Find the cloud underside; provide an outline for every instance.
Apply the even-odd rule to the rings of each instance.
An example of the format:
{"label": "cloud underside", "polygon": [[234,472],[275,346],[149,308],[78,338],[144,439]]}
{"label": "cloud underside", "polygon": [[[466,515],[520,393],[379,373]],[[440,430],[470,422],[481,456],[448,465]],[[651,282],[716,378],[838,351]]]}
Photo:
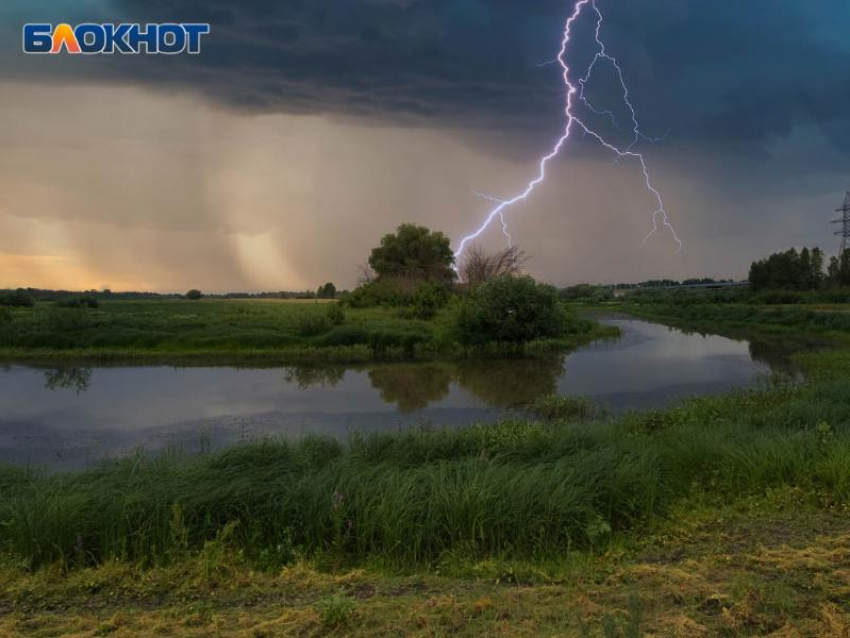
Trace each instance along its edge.
{"label": "cloud underside", "polygon": [[[166,0],[116,0],[96,18],[133,21],[209,21],[213,27],[200,56],[110,57],[57,64],[51,59],[10,60],[4,65],[7,77],[56,79],[128,84],[195,91],[226,106],[244,111],[325,114],[386,122],[458,128],[478,133],[492,129],[549,132],[562,120],[563,91],[556,68],[537,66],[555,56],[571,2],[547,0],[533,4],[487,0],[370,0],[356,3],[333,0],[290,0],[276,2],[214,0],[176,3]],[[751,3],[732,7],[709,0],[656,0],[650,3],[597,2],[606,17],[603,32],[611,51],[620,57],[646,128],[662,133],[670,130],[678,141],[710,144],[741,154],[760,155],[775,137],[787,137],[797,124],[815,122],[840,144],[850,141],[850,111],[843,107],[850,95],[845,71],[850,65],[850,49],[839,25],[850,19],[850,7],[844,1]],[[593,15],[588,10],[577,24],[569,54],[576,73],[583,72],[593,52]],[[618,87],[604,64],[592,94],[600,107],[617,109]],[[46,18],[56,12],[43,8],[15,14]],[[89,6],[84,17],[95,19]]]}

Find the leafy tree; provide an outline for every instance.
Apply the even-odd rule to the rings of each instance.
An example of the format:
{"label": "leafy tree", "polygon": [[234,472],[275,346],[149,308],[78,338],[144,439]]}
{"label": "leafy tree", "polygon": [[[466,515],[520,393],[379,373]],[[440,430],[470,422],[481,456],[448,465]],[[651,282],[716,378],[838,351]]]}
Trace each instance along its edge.
{"label": "leafy tree", "polygon": [[837,286],[850,286],[850,248],[838,257],[831,257],[828,269],[828,280],[830,284]]}
{"label": "leafy tree", "polygon": [[456,275],[453,267],[455,259],[448,237],[441,233],[413,224],[404,224],[399,226],[396,233],[384,236],[381,241],[381,245],[373,250],[369,259],[369,264],[379,278],[393,278],[451,283]]}
{"label": "leafy tree", "polygon": [[812,288],[820,288],[824,282],[824,255],[822,250],[816,247],[811,250],[811,265],[809,273],[809,283]]}
{"label": "leafy tree", "polygon": [[823,252],[817,248],[812,249],[804,248],[799,252],[793,248],[787,251],[773,254],[765,259],[755,262],[751,266],[749,278],[752,290],[775,289],[798,290],[815,290],[823,284]]}
{"label": "leafy tree", "polygon": [[202,292],[197,289],[191,289],[185,294],[186,299],[195,301],[196,300],[200,300],[203,296]]}
{"label": "leafy tree", "polygon": [[456,321],[457,338],[463,346],[481,346],[491,342],[519,346],[533,340],[558,337],[564,335],[568,322],[565,308],[559,303],[558,292],[554,287],[537,283],[532,277],[504,276],[476,288],[462,303]]}
{"label": "leafy tree", "polygon": [[337,291],[336,287],[333,283],[329,282],[319,288],[317,292],[317,298],[322,299],[332,299],[336,298]]}

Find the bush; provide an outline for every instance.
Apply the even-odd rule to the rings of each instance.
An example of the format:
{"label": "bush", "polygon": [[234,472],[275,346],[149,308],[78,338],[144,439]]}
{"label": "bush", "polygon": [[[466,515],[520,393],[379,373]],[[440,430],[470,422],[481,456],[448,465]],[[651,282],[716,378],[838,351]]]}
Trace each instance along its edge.
{"label": "bush", "polygon": [[203,295],[201,291],[197,289],[192,289],[187,292],[185,296],[187,300],[193,300],[193,301],[202,299]]}
{"label": "bush", "polygon": [[411,302],[409,314],[414,318],[425,320],[433,319],[436,314],[447,305],[450,298],[450,293],[448,287],[444,285],[433,283],[426,283],[419,286],[411,297]]}
{"label": "bush", "polygon": [[298,335],[302,337],[311,337],[324,334],[331,330],[333,326],[331,320],[327,315],[321,314],[306,313],[297,317],[295,330]]}
{"label": "bush", "polygon": [[333,326],[338,326],[343,324],[347,318],[343,307],[338,303],[333,303],[328,307],[326,315],[328,319]]}
{"label": "bush", "polygon": [[345,303],[352,308],[366,308],[382,306],[397,307],[407,305],[410,300],[410,294],[406,292],[400,281],[390,278],[386,278],[364,284],[356,289],[345,298]]}
{"label": "bush", "polygon": [[11,307],[17,307],[30,308],[34,306],[34,300],[27,292],[19,288],[17,291],[5,294],[0,297],[0,306]]}
{"label": "bush", "polygon": [[4,306],[0,306],[0,324],[8,323],[12,321],[13,317],[12,318],[12,313],[10,309]]}
{"label": "bush", "polygon": [[566,311],[560,303],[556,289],[550,286],[537,283],[530,277],[519,278],[507,276],[487,283],[479,287],[464,300],[457,314],[455,330],[458,341],[465,346],[481,346],[491,343],[496,343],[520,346],[532,340],[562,337],[567,333],[569,321]]}
{"label": "bush", "polygon": [[78,297],[71,297],[57,301],[55,305],[61,308],[76,308],[81,309],[88,308],[95,309],[99,307],[99,302],[95,297],[89,296],[80,296]]}

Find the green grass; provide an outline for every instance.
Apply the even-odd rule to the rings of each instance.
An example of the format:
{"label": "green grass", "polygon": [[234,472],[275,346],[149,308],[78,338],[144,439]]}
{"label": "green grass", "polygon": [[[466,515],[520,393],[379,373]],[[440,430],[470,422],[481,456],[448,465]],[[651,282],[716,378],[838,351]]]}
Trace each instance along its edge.
{"label": "green grass", "polygon": [[604,413],[586,397],[580,397],[549,395],[538,398],[528,406],[529,412],[538,418],[551,421],[556,420],[571,420],[580,421],[602,417]]}
{"label": "green grass", "polygon": [[[11,312],[11,321],[0,322],[0,360],[38,362],[71,361],[88,362],[257,362],[276,363],[305,360],[321,360],[355,362],[381,358],[402,358],[464,355],[459,346],[439,341],[440,319],[425,321],[407,318],[401,310],[388,308],[360,309],[346,308],[341,317],[335,305],[321,302],[141,300],[103,302],[98,309],[60,308],[48,303],[37,303],[33,309],[16,309]],[[574,347],[598,337],[612,335],[610,330],[571,315],[569,337],[554,343],[530,344],[529,351]]]}

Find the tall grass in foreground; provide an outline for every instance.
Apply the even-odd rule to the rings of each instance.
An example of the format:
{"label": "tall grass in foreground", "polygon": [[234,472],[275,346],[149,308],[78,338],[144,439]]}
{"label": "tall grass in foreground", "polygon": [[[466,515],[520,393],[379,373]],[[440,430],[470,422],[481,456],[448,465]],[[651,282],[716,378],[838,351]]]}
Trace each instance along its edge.
{"label": "tall grass in foreground", "polygon": [[97,563],[114,558],[151,564],[174,561],[224,535],[231,547],[258,563],[285,561],[295,551],[311,556],[331,555],[351,561],[377,556],[403,563],[429,562],[450,551],[473,557],[491,555],[544,558],[569,549],[593,546],[611,532],[630,530],[663,513],[678,499],[698,489],[721,497],[758,493],[772,486],[792,485],[815,489],[838,501],[850,501],[850,381],[844,373],[842,381],[823,380],[809,386],[776,388],[697,400],[674,409],[630,414],[614,420],[585,423],[507,421],[498,425],[361,437],[344,444],[324,438],[260,442],[197,458],[135,456],[75,474],[41,475],[10,468],[0,470],[0,549],[36,566],[61,560],[69,566]]}

